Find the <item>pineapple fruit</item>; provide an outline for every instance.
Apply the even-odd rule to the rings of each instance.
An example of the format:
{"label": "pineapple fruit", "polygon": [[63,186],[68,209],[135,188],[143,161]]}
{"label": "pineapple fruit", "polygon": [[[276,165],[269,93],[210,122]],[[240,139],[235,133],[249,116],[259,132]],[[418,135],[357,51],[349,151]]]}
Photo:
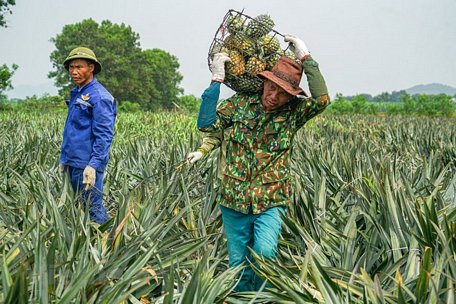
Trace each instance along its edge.
{"label": "pineapple fruit", "polygon": [[248,93],[256,93],[260,91],[262,87],[263,81],[263,80],[258,77],[254,77],[249,75],[243,75],[239,77],[238,77],[232,81],[233,88],[237,91],[239,92]]}
{"label": "pineapple fruit", "polygon": [[231,60],[230,62],[227,62],[227,73],[228,73],[234,76],[238,76],[242,75],[245,71],[245,64],[244,57],[238,52],[234,50],[228,53]]}
{"label": "pineapple fruit", "polygon": [[269,33],[273,28],[275,24],[271,17],[268,15],[264,14],[258,16],[252,20],[250,21],[245,30],[247,36],[251,38],[257,39]]}
{"label": "pineapple fruit", "polygon": [[273,54],[277,52],[280,48],[280,43],[277,38],[267,34],[260,38],[258,42],[259,47],[262,48],[263,51],[265,55]]}
{"label": "pineapple fruit", "polygon": [[250,57],[246,63],[245,68],[246,73],[247,73],[252,76],[256,76],[259,73],[265,70],[266,66],[266,61],[258,57],[253,56],[251,57]]}
{"label": "pineapple fruit", "polygon": [[257,93],[262,87],[263,79],[256,75],[265,70],[271,70],[281,56],[286,55],[291,57],[296,60],[293,55],[289,50],[286,52],[281,48],[280,43],[273,31],[274,22],[270,16],[265,14],[259,15],[253,19],[241,13],[237,14],[228,16],[224,21],[224,28],[227,29],[227,36],[224,32],[221,41],[212,50],[210,55],[222,51],[229,55],[231,61],[226,63],[226,71],[225,84],[237,92],[248,93]]}
{"label": "pineapple fruit", "polygon": [[269,56],[266,61],[266,70],[271,70],[273,67],[277,62],[280,57],[280,55],[276,53]]}
{"label": "pineapple fruit", "polygon": [[226,22],[227,28],[229,32],[229,33],[234,34],[243,30],[245,21],[244,20],[241,16],[229,16]]}
{"label": "pineapple fruit", "polygon": [[287,49],[287,50],[282,52],[282,55],[288,57],[292,59],[298,63],[301,64],[301,62],[299,58],[297,58],[295,54],[291,50]]}
{"label": "pineapple fruit", "polygon": [[232,47],[232,48],[236,49],[243,54],[248,56],[252,56],[256,51],[256,47],[254,41],[248,38],[242,33],[238,33],[231,39],[230,43]]}

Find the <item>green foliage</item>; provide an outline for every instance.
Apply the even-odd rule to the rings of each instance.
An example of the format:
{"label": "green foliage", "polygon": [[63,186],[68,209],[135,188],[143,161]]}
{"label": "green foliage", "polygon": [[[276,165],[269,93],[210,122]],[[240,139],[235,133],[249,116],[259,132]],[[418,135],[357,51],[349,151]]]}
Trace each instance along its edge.
{"label": "green foliage", "polygon": [[0,0],[0,27],[7,27],[5,17],[4,15],[9,13],[10,15],[12,12],[10,7],[15,5],[15,0]]}
{"label": "green foliage", "polygon": [[66,112],[67,108],[63,98],[59,96],[52,96],[48,94],[44,94],[43,96],[39,97],[34,95],[23,100],[17,101],[5,101],[0,103],[0,111],[22,112],[27,113],[62,112]]}
{"label": "green foliage", "polygon": [[67,178],[59,175],[57,165],[65,114],[38,110],[33,112],[0,113],[0,179],[0,264],[0,302],[61,303],[300,303],[454,303],[456,280],[456,182],[454,162],[456,158],[456,118],[441,117],[349,115],[315,118],[295,136],[291,161],[295,194],[283,223],[277,260],[270,261],[257,256],[256,273],[268,280],[268,288],[258,292],[230,293],[242,268],[229,269],[220,213],[217,204],[215,152],[191,166],[176,167],[202,140],[195,126],[195,116],[178,113],[119,113],[105,184],[104,200],[113,219],[106,225],[99,226],[88,222],[88,213],[78,208]]}
{"label": "green foliage", "polygon": [[378,102],[401,102],[403,97],[406,96],[408,96],[407,92],[403,90],[399,91],[394,91],[390,93],[388,92],[384,92],[374,97],[369,101]]}
{"label": "green foliage", "polygon": [[[341,94],[337,94],[335,99],[327,110],[327,113],[340,114],[347,114],[351,113],[364,114],[374,114],[383,113],[387,114],[418,115],[441,116],[451,116],[455,114],[456,110],[456,105],[451,96],[443,94],[437,95],[431,95],[419,94],[411,96],[405,93],[401,93],[400,95],[394,95],[394,98],[400,96],[400,100],[396,102],[370,102],[365,94],[356,95],[347,99]],[[385,92],[380,95],[386,94]]]}
{"label": "green foliage", "polygon": [[[0,109],[4,107],[3,103],[6,101],[6,96],[2,94],[5,90],[13,88],[11,83],[11,79],[15,71],[19,67],[15,64],[13,64],[11,69],[11,71],[5,63],[0,68]],[[0,27],[7,27],[6,22],[4,15],[8,13],[11,14],[12,12],[10,7],[15,5],[15,0],[0,0]]]}
{"label": "green foliage", "polygon": [[11,81],[12,77],[13,76],[15,71],[17,70],[18,66],[15,64],[13,64],[10,70],[7,65],[3,64],[0,68],[0,102],[4,100],[6,98],[5,97],[2,93],[7,90],[13,88]]}
{"label": "green foliage", "polygon": [[178,105],[186,111],[190,113],[198,113],[200,106],[201,100],[193,95],[184,95],[186,96],[181,96],[178,101]]}
{"label": "green foliage", "polygon": [[50,40],[55,44],[56,50],[51,53],[50,57],[54,70],[49,73],[48,77],[55,78],[55,85],[60,88],[59,93],[63,96],[67,95],[72,86],[68,73],[63,66],[63,62],[73,48],[80,46],[90,47],[95,53],[102,66],[102,71],[96,78],[109,90],[118,101],[131,101],[139,103],[143,109],[151,110],[161,108],[171,108],[182,90],[179,86],[182,77],[178,71],[179,65],[177,58],[162,50],[155,49],[151,50],[140,50],[139,35],[132,30],[130,26],[123,24],[114,24],[106,19],[99,24],[90,18],[79,23],[66,25],[60,34]]}
{"label": "green foliage", "polygon": [[178,72],[179,65],[176,57],[160,49],[153,49],[149,50],[144,50],[143,54],[145,62],[144,69],[145,67],[145,74],[142,81],[148,81],[147,78],[150,78],[150,81],[155,84],[157,91],[154,99],[156,102],[153,106],[159,106],[166,109],[171,109],[174,103],[178,100],[177,96],[183,93],[183,89],[179,88],[176,84],[180,83],[183,79],[182,75]]}
{"label": "green foliage", "polygon": [[141,111],[141,107],[140,104],[134,102],[128,101],[123,101],[119,103],[118,104],[118,112],[133,113]]}

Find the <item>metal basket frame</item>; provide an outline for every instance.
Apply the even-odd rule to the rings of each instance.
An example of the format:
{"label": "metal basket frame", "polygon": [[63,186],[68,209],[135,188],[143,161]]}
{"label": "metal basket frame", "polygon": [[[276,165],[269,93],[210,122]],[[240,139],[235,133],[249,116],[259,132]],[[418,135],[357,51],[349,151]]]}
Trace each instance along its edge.
{"label": "metal basket frame", "polygon": [[[240,11],[235,10],[231,8],[225,15],[220,25],[215,33],[214,37],[209,48],[207,59],[209,70],[211,70],[211,66],[214,53],[214,48],[219,47],[223,47],[225,38],[229,35],[228,28],[228,19],[233,16],[234,17],[242,17],[243,21],[243,25],[247,24],[255,19],[248,15],[244,14],[244,10]],[[272,40],[278,36],[284,37],[285,36],[273,28],[270,32],[272,32],[271,39]],[[232,85],[229,81],[224,81],[225,85],[234,90],[235,90]],[[286,47],[281,49],[285,52],[289,48],[289,44]],[[258,20],[254,22],[259,22]]]}

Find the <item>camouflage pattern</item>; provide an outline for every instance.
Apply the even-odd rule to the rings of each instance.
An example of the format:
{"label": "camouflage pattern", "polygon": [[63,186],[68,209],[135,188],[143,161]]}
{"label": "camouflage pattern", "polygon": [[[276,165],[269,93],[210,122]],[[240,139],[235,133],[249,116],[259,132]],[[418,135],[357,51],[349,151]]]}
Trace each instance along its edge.
{"label": "camouflage pattern", "polygon": [[226,165],[223,176],[223,184],[220,195],[220,203],[224,206],[246,214],[251,206],[254,215],[260,213],[271,207],[289,204],[292,189],[290,181],[290,167],[289,156],[294,136],[299,129],[310,119],[321,112],[329,103],[329,98],[327,94],[314,98],[305,99],[296,97],[284,106],[274,112],[264,112],[259,95],[247,95],[237,94],[232,97],[222,106],[218,107],[216,120],[213,126],[202,131],[211,132],[223,130],[232,127],[229,137],[225,139],[227,143],[226,152]]}
{"label": "camouflage pattern", "polygon": [[258,214],[272,207],[289,204],[292,191],[290,176],[290,163],[289,158],[294,137],[297,131],[309,120],[323,111],[330,102],[326,85],[317,63],[310,56],[302,63],[312,98],[295,97],[279,109],[267,113],[263,108],[260,94],[253,95],[237,94],[219,104],[217,108],[215,121],[209,128],[199,128],[204,132],[219,132],[226,130],[221,142],[226,142],[226,164],[224,168],[219,203],[224,206],[243,213],[247,215],[251,207],[254,214]]}
{"label": "camouflage pattern", "polygon": [[231,128],[227,128],[222,133],[221,131],[213,132],[208,133],[203,139],[203,144],[197,149],[205,155],[216,149],[220,147],[220,149],[217,164],[217,177],[222,180],[225,166],[226,166],[226,151],[227,143],[226,138],[229,138],[231,132]]}

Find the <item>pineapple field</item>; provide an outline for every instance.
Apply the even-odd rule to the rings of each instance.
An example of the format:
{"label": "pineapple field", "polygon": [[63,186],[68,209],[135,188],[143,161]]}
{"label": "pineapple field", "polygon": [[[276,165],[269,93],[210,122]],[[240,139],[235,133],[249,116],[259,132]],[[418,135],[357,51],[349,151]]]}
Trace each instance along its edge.
{"label": "pineapple field", "polygon": [[456,283],[456,120],[452,118],[436,118],[419,116],[320,116],[308,123],[295,138],[292,157],[295,195],[284,219],[277,260],[265,260],[257,256],[256,272],[269,282],[259,293],[232,293],[242,268],[228,269],[227,252],[217,200],[216,151],[193,166],[183,164],[186,154],[200,146],[202,135],[196,130],[196,117],[175,113],[153,113],[119,114],[105,182],[104,201],[113,220],[101,226],[89,222],[88,215],[77,205],[68,180],[58,174],[58,160],[65,113],[24,113],[2,112],[0,116],[0,209],[0,303],[316,303],[454,303]]}

